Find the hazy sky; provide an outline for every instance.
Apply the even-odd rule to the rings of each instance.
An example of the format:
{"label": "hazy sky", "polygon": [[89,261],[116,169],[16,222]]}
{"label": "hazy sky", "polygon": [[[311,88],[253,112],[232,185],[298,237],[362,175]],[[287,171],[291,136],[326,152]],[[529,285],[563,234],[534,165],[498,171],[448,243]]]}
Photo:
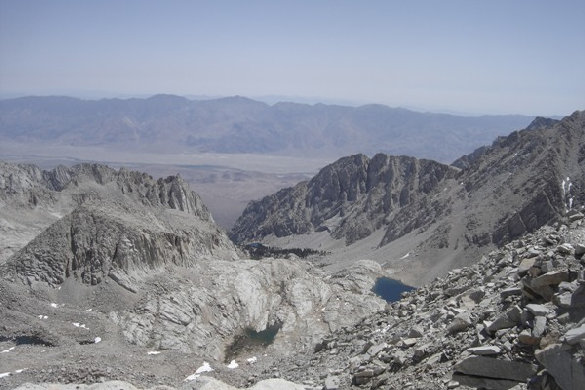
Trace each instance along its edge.
{"label": "hazy sky", "polygon": [[547,115],[568,114],[577,109],[585,109],[585,1],[494,0],[376,1],[320,1],[316,0],[268,1],[83,0],[61,1],[0,0],[0,95],[31,94],[67,94],[77,96],[140,96],[158,93],[219,96],[240,95],[254,97],[272,95],[346,101],[356,103],[376,103],[422,109],[474,113],[514,113]]}

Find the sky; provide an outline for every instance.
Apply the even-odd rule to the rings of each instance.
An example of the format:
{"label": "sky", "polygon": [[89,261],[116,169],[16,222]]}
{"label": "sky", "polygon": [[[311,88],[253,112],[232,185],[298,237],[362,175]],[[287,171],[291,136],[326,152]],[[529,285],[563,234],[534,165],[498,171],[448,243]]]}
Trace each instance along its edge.
{"label": "sky", "polygon": [[143,96],[166,93],[188,96],[245,96],[255,98],[335,102],[357,105],[370,103],[432,111],[477,114],[566,115],[585,106],[585,1],[497,0],[484,1],[464,0],[279,1],[79,0],[0,0],[0,97],[31,95],[67,95],[87,98]]}

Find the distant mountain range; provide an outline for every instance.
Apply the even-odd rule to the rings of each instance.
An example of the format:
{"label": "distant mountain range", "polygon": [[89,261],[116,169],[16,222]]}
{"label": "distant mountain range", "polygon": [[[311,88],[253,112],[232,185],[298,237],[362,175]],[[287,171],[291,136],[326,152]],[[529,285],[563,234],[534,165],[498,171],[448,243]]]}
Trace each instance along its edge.
{"label": "distant mountain range", "polygon": [[173,95],[157,95],[150,98],[84,100],[68,97],[25,97],[0,101],[0,142],[31,145],[48,145],[99,146],[132,152],[189,153],[205,152],[270,154],[337,157],[357,153],[367,154],[384,153],[428,158],[447,163],[513,130],[526,127],[534,118],[516,115],[471,117],[417,112],[380,105],[368,105],[357,107],[317,104],[278,103],[270,105],[242,97],[233,97],[209,100],[193,100]]}

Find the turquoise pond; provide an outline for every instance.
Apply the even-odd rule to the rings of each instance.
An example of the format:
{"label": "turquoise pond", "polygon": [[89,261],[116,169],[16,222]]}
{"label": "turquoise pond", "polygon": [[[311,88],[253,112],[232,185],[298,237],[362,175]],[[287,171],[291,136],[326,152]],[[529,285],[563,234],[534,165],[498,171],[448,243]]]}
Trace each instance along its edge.
{"label": "turquoise pond", "polygon": [[393,302],[397,301],[401,299],[401,293],[410,291],[415,289],[415,288],[404,284],[397,280],[385,277],[379,277],[376,281],[372,291],[373,292],[388,302]]}

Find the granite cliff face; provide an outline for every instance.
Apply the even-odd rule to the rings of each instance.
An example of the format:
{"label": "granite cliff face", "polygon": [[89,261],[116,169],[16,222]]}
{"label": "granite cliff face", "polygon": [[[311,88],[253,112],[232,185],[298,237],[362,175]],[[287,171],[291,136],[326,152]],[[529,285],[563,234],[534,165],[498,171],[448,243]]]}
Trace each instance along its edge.
{"label": "granite cliff face", "polygon": [[40,205],[50,206],[58,201],[60,197],[69,197],[78,204],[93,196],[105,198],[110,195],[121,196],[146,206],[175,209],[195,215],[204,221],[212,221],[210,214],[197,194],[188,189],[187,185],[180,177],[174,176],[156,180],[144,173],[129,170],[122,168],[118,170],[103,165],[83,163],[72,167],[59,166],[51,171],[42,170],[37,166],[29,164],[11,164],[0,161],[0,199],[7,204],[14,204],[27,205],[31,208]]}
{"label": "granite cliff face", "polygon": [[[359,319],[384,308],[385,302],[369,291],[381,272],[379,265],[372,262],[364,262],[346,271],[329,276],[307,264],[282,259],[261,261],[241,260],[237,262],[213,261],[200,261],[195,266],[182,270],[180,278],[168,277],[160,274],[140,284],[137,290],[145,292],[133,309],[110,313],[110,319],[119,326],[126,340],[133,344],[158,350],[175,350],[194,353],[219,360],[242,358],[242,353],[267,353],[286,356],[294,351],[309,350],[331,331],[352,325]],[[267,329],[277,330],[274,342],[266,349],[259,348],[241,351],[230,347],[238,339],[245,339],[246,331],[261,332]],[[155,288],[147,288],[146,284],[153,284]]]}
{"label": "granite cliff face", "polygon": [[[269,244],[287,246],[313,246],[324,250],[339,248],[339,238],[351,249],[363,241],[369,249],[365,252],[361,249],[360,256],[381,259],[412,283],[420,283],[455,266],[469,264],[469,258],[534,230],[585,204],[585,112],[576,112],[560,121],[538,119],[527,129],[499,138],[489,147],[483,147],[449,166],[426,160],[378,155],[370,159],[360,155],[343,158],[323,169],[311,180],[249,204],[232,231],[232,237],[239,242],[268,240]],[[404,256],[398,268],[397,260]],[[340,253],[334,260],[344,256]]]}
{"label": "granite cliff face", "polygon": [[[327,231],[336,239],[344,239],[346,243],[350,244],[369,235],[383,226],[404,208],[417,202],[437,189],[439,184],[445,179],[452,178],[457,174],[457,170],[447,165],[428,160],[420,160],[412,157],[377,154],[371,159],[363,155],[357,155],[343,158],[324,168],[311,180],[251,203],[237,222],[232,231],[232,237],[238,242],[258,240],[269,234],[281,236]],[[417,228],[415,223],[410,229]]]}
{"label": "granite cliff face", "polygon": [[[85,164],[70,168],[60,167],[50,171],[43,171],[33,166],[4,164],[0,182],[1,195],[4,205],[2,209],[8,212],[16,210],[26,215],[53,214],[56,220],[22,249],[8,260],[6,266],[15,276],[26,279],[30,284],[40,280],[55,286],[70,277],[95,285],[108,276],[116,280],[133,272],[161,268],[168,264],[187,266],[198,258],[211,256],[236,258],[236,250],[223,231],[218,228],[198,196],[189,189],[179,176],[156,180],[147,175],[122,169],[118,171],[105,166]],[[5,218],[6,234],[10,237],[10,220]]]}

